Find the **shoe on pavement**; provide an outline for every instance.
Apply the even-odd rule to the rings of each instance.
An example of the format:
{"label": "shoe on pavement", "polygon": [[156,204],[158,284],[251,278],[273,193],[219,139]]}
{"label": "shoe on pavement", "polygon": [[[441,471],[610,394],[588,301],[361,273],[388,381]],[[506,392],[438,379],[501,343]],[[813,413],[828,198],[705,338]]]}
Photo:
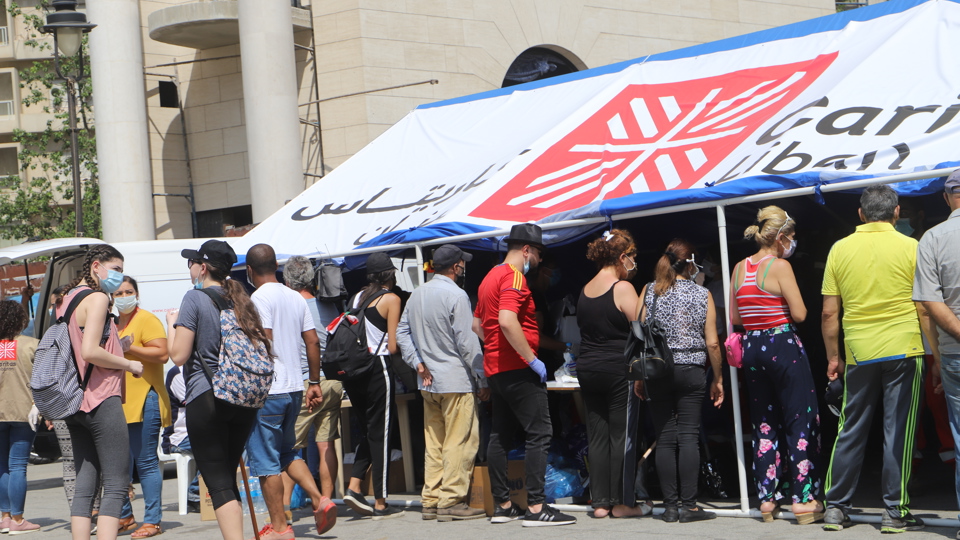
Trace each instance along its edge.
{"label": "shoe on pavement", "polygon": [[679,511],[679,523],[686,523],[710,520],[717,518],[716,513],[704,510],[700,506],[696,506],[691,509],[684,508]]}
{"label": "shoe on pavement", "polygon": [[664,522],[668,522],[671,523],[679,521],[679,509],[675,506],[666,506],[662,515],[661,518]]}
{"label": "shoe on pavement", "polygon": [[9,532],[10,524],[12,520],[10,517],[3,517],[0,521],[0,534],[4,534]]}
{"label": "shoe on pavement", "polygon": [[924,522],[919,518],[913,516],[908,512],[904,516],[897,518],[890,516],[888,512],[884,512],[881,522],[881,533],[900,533],[910,531],[918,531],[924,529]]}
{"label": "shoe on pavement", "polygon": [[575,524],[577,520],[575,517],[564,514],[544,502],[540,512],[532,513],[528,509],[523,520],[523,527],[557,526]]}
{"label": "shoe on pavement", "polygon": [[120,518],[118,525],[118,532],[121,533],[134,529],[138,526],[134,516],[132,515],[125,518]]}
{"label": "shoe on pavement", "polygon": [[378,509],[374,508],[373,513],[373,520],[382,520],[397,517],[403,516],[405,512],[401,509],[394,506],[386,505],[384,509]]}
{"label": "shoe on pavement", "polygon": [[852,522],[847,514],[841,509],[837,507],[831,507],[826,510],[823,519],[823,530],[828,531],[840,531],[847,527],[851,526]]}
{"label": "shoe on pavement", "polygon": [[495,524],[500,523],[505,523],[516,520],[524,516],[524,510],[520,509],[518,505],[512,502],[511,505],[505,509],[498,504],[495,505],[495,514],[491,517],[490,522]]}
{"label": "shoe on pavement", "polygon": [[187,501],[187,510],[188,514],[191,513],[200,513],[200,501]]}
{"label": "shoe on pavement", "polygon": [[285,530],[281,532],[275,531],[271,523],[267,523],[261,530],[259,534],[261,540],[295,540],[295,536],[291,525],[288,524]]}
{"label": "shoe on pavement", "polygon": [[319,508],[313,513],[317,529],[317,533],[322,535],[332,529],[336,523],[337,517],[337,507],[328,497],[321,497]]}
{"label": "shoe on pavement", "polygon": [[437,507],[427,506],[423,506],[421,512],[422,520],[433,520],[437,519]]}
{"label": "shoe on pavement", "polygon": [[485,510],[471,507],[465,503],[461,502],[450,507],[438,509],[436,514],[438,522],[446,522],[454,520],[467,520],[485,517]]}
{"label": "shoe on pavement", "polygon": [[343,499],[345,504],[355,512],[363,516],[372,516],[374,511],[374,507],[370,505],[362,494],[349,489]]}
{"label": "shoe on pavement", "polygon": [[19,523],[11,518],[8,533],[10,535],[25,534],[40,531],[40,526],[24,519],[22,519]]}

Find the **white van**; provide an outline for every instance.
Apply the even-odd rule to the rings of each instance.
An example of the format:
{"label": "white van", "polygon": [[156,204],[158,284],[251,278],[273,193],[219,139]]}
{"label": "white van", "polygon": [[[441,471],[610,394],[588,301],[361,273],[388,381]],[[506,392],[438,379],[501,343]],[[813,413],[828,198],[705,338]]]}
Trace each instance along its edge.
{"label": "white van", "polygon": [[[184,294],[192,287],[186,262],[181,256],[181,249],[198,249],[207,239],[191,238],[128,242],[120,242],[111,244],[124,255],[124,273],[137,280],[140,293],[140,308],[151,311],[164,322],[166,311],[179,308]],[[40,337],[49,325],[48,306],[50,292],[76,278],[80,274],[87,249],[104,241],[93,238],[62,238],[22,244],[0,249],[0,265],[16,261],[44,256],[50,257],[47,271],[39,292],[35,333]],[[402,259],[394,258],[394,264],[399,270],[397,274],[398,285],[405,290],[412,290],[416,281],[417,268],[408,261],[404,264]],[[231,237],[219,239],[231,244],[241,238]],[[238,277],[243,278],[243,268],[234,268],[242,273]]]}

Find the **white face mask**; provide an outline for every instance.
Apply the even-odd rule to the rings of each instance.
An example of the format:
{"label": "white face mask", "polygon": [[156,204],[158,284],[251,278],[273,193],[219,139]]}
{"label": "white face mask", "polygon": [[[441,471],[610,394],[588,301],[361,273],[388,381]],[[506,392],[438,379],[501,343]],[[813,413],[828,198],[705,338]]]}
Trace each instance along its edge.
{"label": "white face mask", "polygon": [[785,259],[791,257],[794,253],[796,249],[797,245],[797,241],[794,239],[789,239],[790,244],[789,247],[785,248],[782,257]]}
{"label": "white face mask", "polygon": [[634,259],[627,257],[628,261],[632,263],[632,268],[627,267],[627,263],[622,263],[624,267],[628,274],[632,273],[633,272],[637,269],[637,264]]}
{"label": "white face mask", "polygon": [[702,267],[701,265],[697,264],[695,260],[695,256],[694,256],[684,262],[693,263],[694,267],[694,271],[690,274],[689,279],[694,281],[699,274]]}
{"label": "white face mask", "polygon": [[120,313],[125,314],[129,313],[135,309],[138,304],[138,300],[136,296],[129,296],[125,297],[114,298],[114,304],[117,308]]}

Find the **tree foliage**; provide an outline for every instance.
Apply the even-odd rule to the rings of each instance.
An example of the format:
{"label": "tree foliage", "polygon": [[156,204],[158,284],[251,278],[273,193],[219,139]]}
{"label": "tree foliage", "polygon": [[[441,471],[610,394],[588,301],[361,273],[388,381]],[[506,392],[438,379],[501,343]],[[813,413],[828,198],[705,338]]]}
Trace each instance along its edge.
{"label": "tree foliage", "polygon": [[[52,115],[42,132],[29,132],[19,129],[14,130],[13,141],[21,144],[18,156],[21,174],[8,179],[5,186],[0,186],[0,237],[11,239],[46,239],[75,236],[75,220],[69,121],[67,102],[67,84],[56,75],[54,59],[37,60],[19,72],[22,104]],[[61,73],[79,74],[81,54],[85,79],[77,87],[78,148],[83,189],[82,200],[85,236],[99,238],[101,234],[100,199],[98,186],[95,136],[91,123],[91,97],[92,93],[86,35],[79,54],[72,58],[61,57]],[[25,45],[54,55],[52,40],[40,38],[50,0],[41,0],[36,9],[22,8],[14,1],[9,0],[8,11],[13,19],[20,18],[29,30]]]}

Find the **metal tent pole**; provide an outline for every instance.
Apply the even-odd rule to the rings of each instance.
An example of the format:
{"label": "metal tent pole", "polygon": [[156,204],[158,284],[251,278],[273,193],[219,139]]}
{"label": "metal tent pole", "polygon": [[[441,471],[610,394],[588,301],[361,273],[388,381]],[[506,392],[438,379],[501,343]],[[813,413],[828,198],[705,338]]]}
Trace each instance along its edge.
{"label": "metal tent pole", "polygon": [[[737,376],[737,369],[730,365],[729,371],[731,390],[731,398],[734,414],[734,422],[741,511],[746,512],[750,511],[747,488],[747,475],[745,466],[744,449],[739,382]],[[730,296],[731,285],[730,280],[729,248],[726,231],[727,227],[725,212],[725,206],[716,206],[720,247],[721,263],[725,302],[724,317],[728,336],[733,330],[730,314],[731,301]]]}

